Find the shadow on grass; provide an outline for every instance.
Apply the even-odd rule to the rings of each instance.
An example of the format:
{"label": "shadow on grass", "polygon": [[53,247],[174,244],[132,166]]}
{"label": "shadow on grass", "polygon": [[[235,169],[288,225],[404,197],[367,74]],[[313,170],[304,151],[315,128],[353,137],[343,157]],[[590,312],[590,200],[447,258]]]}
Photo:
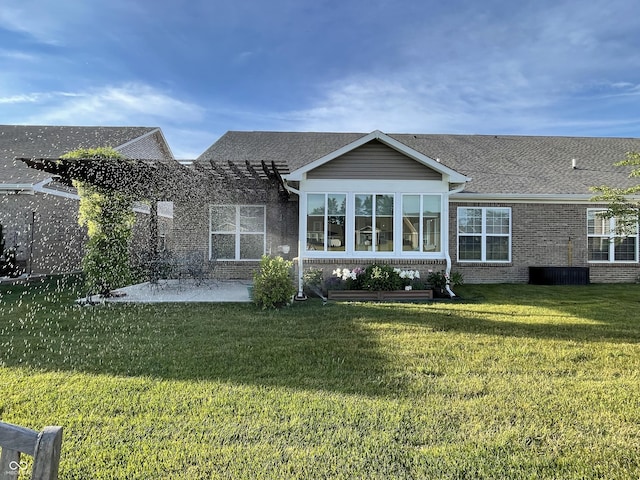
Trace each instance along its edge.
{"label": "shadow on grass", "polygon": [[387,363],[376,337],[367,330],[360,319],[353,317],[354,310],[337,305],[324,306],[318,301],[299,303],[280,311],[263,311],[250,304],[110,304],[94,307],[83,307],[72,304],[76,294],[53,283],[25,289],[1,287],[0,324],[0,365],[126,376],[143,376],[182,380],[218,380],[233,383],[332,391],[354,394],[378,395],[392,392],[387,380]]}
{"label": "shadow on grass", "polygon": [[585,342],[639,342],[640,324],[635,318],[638,302],[633,287],[552,290],[538,287],[469,287],[464,291],[467,300],[418,305],[402,304],[329,304],[323,307],[319,301],[300,302],[280,311],[262,311],[249,304],[163,304],[80,307],[71,303],[76,293],[66,286],[51,283],[23,290],[0,288],[0,365],[126,376],[139,376],[183,380],[217,380],[226,382],[378,396],[400,394],[405,386],[392,359],[393,345],[381,343],[380,329],[408,324],[422,328],[419,333],[427,342],[431,331],[468,334],[567,340]]}

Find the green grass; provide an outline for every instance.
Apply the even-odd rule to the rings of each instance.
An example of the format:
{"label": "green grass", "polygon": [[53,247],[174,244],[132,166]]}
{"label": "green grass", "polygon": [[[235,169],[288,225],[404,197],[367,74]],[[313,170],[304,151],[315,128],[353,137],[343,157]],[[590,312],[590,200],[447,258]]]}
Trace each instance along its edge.
{"label": "green grass", "polygon": [[592,285],[584,287],[554,287],[519,285],[466,286],[459,289],[464,301],[421,304],[321,304],[315,301],[302,302],[278,312],[260,310],[248,304],[200,304],[73,306],[73,287],[50,282],[28,288],[0,286],[0,419],[38,429],[54,423],[65,426],[60,479],[357,478],[502,478],[525,479],[640,478],[640,287],[636,285]]}

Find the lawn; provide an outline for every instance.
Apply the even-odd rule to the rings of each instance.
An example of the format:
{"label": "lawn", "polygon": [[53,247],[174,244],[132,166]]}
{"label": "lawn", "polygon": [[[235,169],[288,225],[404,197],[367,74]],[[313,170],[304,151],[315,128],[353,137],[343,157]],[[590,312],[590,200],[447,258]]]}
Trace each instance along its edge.
{"label": "lawn", "polygon": [[419,304],[389,304],[301,302],[279,312],[260,310],[249,304],[198,304],[74,306],[74,289],[53,281],[28,288],[0,286],[0,419],[37,429],[53,424],[65,426],[60,479],[359,478],[640,479],[640,298],[638,285],[595,285],[576,287],[513,285],[462,286],[463,301]]}

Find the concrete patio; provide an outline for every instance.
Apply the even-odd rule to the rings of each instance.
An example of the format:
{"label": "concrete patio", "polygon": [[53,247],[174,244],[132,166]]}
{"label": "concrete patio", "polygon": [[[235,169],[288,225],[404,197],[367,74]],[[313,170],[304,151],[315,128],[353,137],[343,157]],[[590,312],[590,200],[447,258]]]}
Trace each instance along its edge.
{"label": "concrete patio", "polygon": [[108,302],[133,303],[191,302],[250,302],[249,288],[252,284],[251,280],[201,281],[160,280],[156,283],[152,284],[148,282],[121,288],[114,291],[115,296],[107,299]]}

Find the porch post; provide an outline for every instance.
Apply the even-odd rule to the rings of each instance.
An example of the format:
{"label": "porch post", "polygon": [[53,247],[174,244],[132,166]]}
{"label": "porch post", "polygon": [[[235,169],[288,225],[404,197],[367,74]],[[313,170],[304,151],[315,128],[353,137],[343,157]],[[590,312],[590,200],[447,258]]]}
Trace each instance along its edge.
{"label": "porch post", "polygon": [[158,249],[158,220],[157,201],[155,198],[150,201],[149,234],[149,247],[151,272],[151,282],[155,283],[159,280]]}

